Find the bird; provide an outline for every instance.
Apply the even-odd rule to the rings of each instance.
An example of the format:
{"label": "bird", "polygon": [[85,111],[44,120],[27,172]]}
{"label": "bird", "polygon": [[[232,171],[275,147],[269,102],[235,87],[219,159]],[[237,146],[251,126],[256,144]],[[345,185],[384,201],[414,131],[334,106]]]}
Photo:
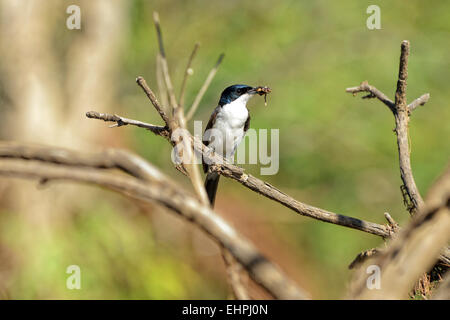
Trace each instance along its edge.
{"label": "bird", "polygon": [[[271,90],[267,87],[254,87],[247,85],[239,84],[235,84],[224,89],[220,97],[218,105],[212,113],[205,129],[203,137],[203,143],[216,153],[231,161],[235,152],[250,126],[250,115],[247,107],[247,103],[251,98],[257,94],[261,95],[269,93]],[[220,177],[217,172],[209,172],[210,165],[203,160],[203,169],[206,176],[204,185],[211,206],[213,207]]]}

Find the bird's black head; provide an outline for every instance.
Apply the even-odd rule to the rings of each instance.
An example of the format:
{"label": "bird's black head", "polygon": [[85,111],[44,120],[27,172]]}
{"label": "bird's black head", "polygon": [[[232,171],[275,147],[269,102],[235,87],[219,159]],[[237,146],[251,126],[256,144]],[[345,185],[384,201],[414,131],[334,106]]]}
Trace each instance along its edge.
{"label": "bird's black head", "polygon": [[222,93],[220,98],[219,105],[223,106],[237,99],[243,95],[246,94],[252,95],[257,93],[256,88],[247,85],[243,85],[237,84],[238,85],[233,85],[226,88]]}

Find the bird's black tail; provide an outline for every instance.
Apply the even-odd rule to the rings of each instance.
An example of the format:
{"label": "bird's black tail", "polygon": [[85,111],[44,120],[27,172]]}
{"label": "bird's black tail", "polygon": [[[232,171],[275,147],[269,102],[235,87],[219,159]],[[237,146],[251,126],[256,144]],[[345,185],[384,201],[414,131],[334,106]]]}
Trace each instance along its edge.
{"label": "bird's black tail", "polygon": [[206,175],[205,183],[205,187],[210,203],[212,207],[214,206],[215,198],[218,186],[220,176],[219,174],[215,172],[211,172]]}

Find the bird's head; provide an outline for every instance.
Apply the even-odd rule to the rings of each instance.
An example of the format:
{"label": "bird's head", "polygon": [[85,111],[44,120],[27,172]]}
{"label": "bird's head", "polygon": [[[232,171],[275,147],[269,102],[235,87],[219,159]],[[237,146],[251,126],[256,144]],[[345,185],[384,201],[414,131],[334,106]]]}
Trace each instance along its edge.
{"label": "bird's head", "polygon": [[253,87],[246,85],[236,84],[238,85],[233,85],[226,88],[222,93],[220,98],[219,105],[225,105],[230,103],[238,99],[245,103],[252,97],[256,94],[260,94],[260,95],[269,93],[270,89],[266,87]]}

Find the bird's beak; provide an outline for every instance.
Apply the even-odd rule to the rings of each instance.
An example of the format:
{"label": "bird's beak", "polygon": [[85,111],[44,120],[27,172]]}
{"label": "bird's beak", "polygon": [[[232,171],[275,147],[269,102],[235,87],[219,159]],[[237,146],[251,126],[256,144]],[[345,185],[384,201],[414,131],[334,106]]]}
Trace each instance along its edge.
{"label": "bird's beak", "polygon": [[271,91],[271,89],[269,87],[265,86],[257,86],[259,87],[255,87],[249,90],[248,93],[253,94],[266,95],[270,93]]}
{"label": "bird's beak", "polygon": [[246,92],[249,94],[254,94],[258,93],[257,89],[259,88],[257,87],[255,87],[250,89]]}

